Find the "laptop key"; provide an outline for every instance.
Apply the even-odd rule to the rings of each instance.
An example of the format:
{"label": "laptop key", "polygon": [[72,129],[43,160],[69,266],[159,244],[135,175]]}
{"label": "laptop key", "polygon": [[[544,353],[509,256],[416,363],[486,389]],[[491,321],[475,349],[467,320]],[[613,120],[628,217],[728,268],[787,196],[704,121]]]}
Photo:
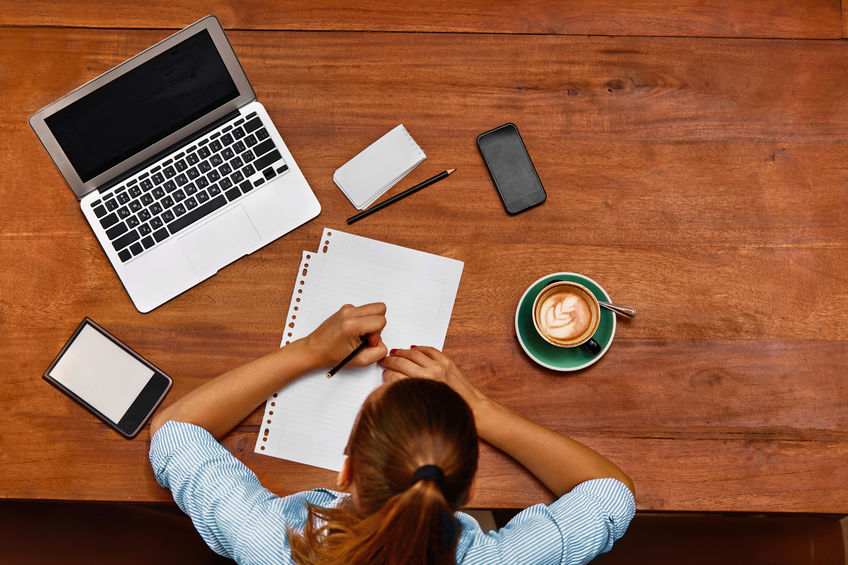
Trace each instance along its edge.
{"label": "laptop key", "polygon": [[141,201],[143,205],[148,206],[153,202],[153,196],[150,195],[152,194],[145,194],[141,197]]}
{"label": "laptop key", "polygon": [[185,201],[185,205],[188,210],[192,210],[193,209],[197,206],[197,202],[195,198],[196,197],[190,197]]}
{"label": "laptop key", "polygon": [[175,163],[175,167],[177,171],[181,172],[187,169],[188,165],[184,159],[181,159]]}
{"label": "laptop key", "polygon": [[202,147],[198,150],[197,155],[198,155],[200,159],[204,159],[208,158],[211,153],[211,152],[208,147]]}
{"label": "laptop key", "polygon": [[152,230],[151,229],[147,224],[142,224],[138,229],[139,233],[143,236],[150,234]]}
{"label": "laptop key", "polygon": [[151,215],[150,211],[146,209],[142,209],[138,214],[138,218],[142,221],[146,221],[150,219]]}
{"label": "laptop key", "polygon": [[129,209],[126,207],[121,207],[117,212],[118,216],[123,219],[129,217],[130,213]]}
{"label": "laptop key", "polygon": [[244,129],[249,133],[262,127],[262,123],[260,117],[254,117],[244,124]]}
{"label": "laptop key", "polygon": [[[196,182],[197,188],[202,189],[208,186],[209,184],[209,180],[205,177],[199,177]],[[188,193],[188,188],[187,191]]]}
{"label": "laptop key", "polygon": [[142,181],[141,185],[142,189],[146,191],[151,189],[152,187],[153,189],[153,184],[151,180],[150,179],[146,179]]}
{"label": "laptop key", "polygon": [[182,186],[188,182],[188,177],[184,174],[179,174],[175,179],[178,185]]}
{"label": "laptop key", "polygon": [[123,222],[115,225],[106,231],[107,237],[111,240],[115,239],[122,234],[128,231],[127,225]]}
{"label": "laptop key", "polygon": [[214,140],[209,146],[212,151],[217,153],[218,152],[222,149],[222,145],[220,141],[218,140]]}
{"label": "laptop key", "polygon": [[138,212],[142,207],[141,203],[137,200],[133,200],[129,205],[130,210],[134,212]]}
{"label": "laptop key", "polygon": [[222,190],[226,190],[233,186],[232,180],[231,182],[229,178],[223,178],[219,184],[222,189]]}
{"label": "laptop key", "polygon": [[159,214],[163,211],[163,207],[159,202],[155,203],[150,207],[150,211],[154,216]]}
{"label": "laptop key", "polygon": [[196,167],[191,167],[193,168],[188,169],[187,174],[189,178],[193,180],[197,178],[200,174]]}
{"label": "laptop key", "polygon": [[269,137],[269,134],[265,128],[263,127],[257,131],[255,135],[256,135],[257,139],[262,140],[263,140]]}
{"label": "laptop key", "polygon": [[279,152],[275,149],[271,152],[266,154],[259,158],[253,163],[254,167],[258,170],[262,170],[282,158]]}
{"label": "laptop key", "polygon": [[222,194],[212,199],[171,223],[166,226],[172,235],[174,234],[221,207],[225,205],[227,201]]}
{"label": "laptop key", "polygon": [[262,155],[270,151],[275,148],[273,140],[267,139],[254,147],[253,151],[256,156]]}
{"label": "laptop key", "polygon": [[217,154],[216,154],[211,157],[210,156],[209,162],[210,162],[212,166],[217,167],[223,162],[221,155]]}
{"label": "laptop key", "polygon": [[228,160],[232,159],[235,155],[234,151],[231,148],[227,147],[221,153],[221,155],[224,159],[230,161]]}
{"label": "laptop key", "polygon": [[253,147],[258,141],[254,135],[250,133],[244,140],[245,144],[249,147]]}
{"label": "laptop key", "polygon": [[250,150],[248,150],[241,155],[241,158],[246,162],[250,162],[254,160],[255,158],[255,154]]}
{"label": "laptop key", "polygon": [[238,171],[231,175],[230,179],[231,179],[233,183],[238,183],[245,179],[244,178],[242,174],[242,173]]}
{"label": "laptop key", "polygon": [[153,236],[156,241],[156,242],[160,242],[167,238],[169,234],[166,228],[163,227],[153,233]]}
{"label": "laptop key", "polygon": [[213,184],[209,187],[208,191],[211,196],[215,196],[221,192],[221,189],[218,184]]}
{"label": "laptop key", "polygon": [[122,262],[125,262],[130,259],[132,255],[129,251],[129,250],[124,249],[118,253],[118,255]]}
{"label": "laptop key", "polygon": [[153,183],[157,185],[160,184],[165,181],[164,177],[161,172],[158,172],[152,176]]}
{"label": "laptop key", "polygon": [[228,201],[232,201],[239,197],[241,194],[238,187],[235,187],[231,189],[226,191],[225,194],[228,200]]}
{"label": "laptop key", "polygon": [[140,242],[136,242],[131,245],[129,249],[135,255],[136,255],[140,254],[143,250],[142,246]]}
{"label": "laptop key", "polygon": [[243,173],[245,177],[249,177],[255,174],[256,170],[252,164],[248,164],[242,169],[242,173]]}
{"label": "laptop key", "polygon": [[239,185],[241,189],[244,193],[246,193],[251,190],[252,190],[253,186],[250,180],[245,180]]}
{"label": "laptop key", "polygon": [[127,225],[131,228],[135,227],[140,223],[138,218],[134,216],[130,216],[126,221]]}
{"label": "laptop key", "polygon": [[169,210],[162,215],[162,221],[166,223],[168,223],[174,220],[176,216],[175,215],[173,211]]}
{"label": "laptop key", "polygon": [[105,202],[106,207],[108,211],[114,211],[119,205],[119,203],[114,199],[110,199]]}
{"label": "laptop key", "polygon": [[170,179],[176,175],[176,170],[172,167],[174,166],[167,166],[163,171],[165,177]]}
{"label": "laptop key", "polygon": [[129,190],[130,195],[134,198],[139,196],[141,193],[141,189],[140,187],[136,185],[137,186],[132,186]]}
{"label": "laptop key", "polygon": [[196,153],[192,153],[188,155],[186,159],[189,165],[194,165],[198,163],[200,159],[199,158]]}
{"label": "laptop key", "polygon": [[141,241],[142,244],[145,249],[149,249],[151,247],[155,244],[153,237],[149,236],[144,237]]}
{"label": "laptop key", "polygon": [[229,175],[232,171],[232,169],[230,165],[225,163],[218,169],[221,174],[224,175]]}
{"label": "laptop key", "polygon": [[232,144],[234,140],[232,135],[229,132],[221,137],[221,142],[226,146],[228,146]]}
{"label": "laptop key", "polygon": [[275,175],[276,177],[276,173],[273,168],[273,167],[268,166],[270,167],[268,167],[262,171],[262,173],[266,180],[271,180]]}
{"label": "laptop key", "polygon": [[230,161],[229,165],[234,169],[238,169],[242,167],[244,163],[243,162],[239,157],[236,157]]}
{"label": "laptop key", "polygon": [[176,216],[181,216],[186,213],[186,209],[184,205],[181,203],[175,206],[173,210]]}
{"label": "laptop key", "polygon": [[162,218],[158,217],[154,217],[150,222],[150,225],[152,229],[157,229],[163,226],[163,222]]}
{"label": "laptop key", "polygon": [[203,192],[198,193],[196,198],[198,203],[202,204],[207,201],[209,200],[209,194],[205,191],[201,191]]}
{"label": "laptop key", "polygon": [[163,207],[167,209],[174,205],[174,201],[172,197],[171,196],[167,196],[161,200],[161,203]]}
{"label": "laptop key", "polygon": [[133,229],[127,233],[112,242],[114,247],[116,251],[119,251],[125,247],[133,242],[138,240],[140,237],[137,231]]}
{"label": "laptop key", "polygon": [[119,194],[117,198],[120,203],[122,204],[126,204],[130,200],[130,196],[125,192],[124,192],[120,194]]}
{"label": "laptop key", "polygon": [[246,150],[246,147],[243,141],[237,141],[233,146],[233,150],[238,154],[239,154]]}
{"label": "laptop key", "polygon": [[198,166],[199,169],[201,173],[205,173],[211,170],[212,166],[208,160],[203,160]]}
{"label": "laptop key", "polygon": [[232,132],[233,136],[235,139],[239,139],[243,138],[246,134],[244,130],[240,127],[236,127]]}
{"label": "laptop key", "polygon": [[214,182],[218,181],[221,177],[221,173],[220,173],[216,170],[212,170],[207,176],[207,177],[210,182]]}
{"label": "laptop key", "polygon": [[[173,195],[174,201],[179,202],[185,199],[186,195],[183,191],[184,190],[177,190]],[[197,189],[194,189],[194,185],[192,184],[191,186],[193,190]]]}
{"label": "laptop key", "polygon": [[278,174],[282,174],[284,172],[288,170],[288,166],[284,164],[276,169]]}
{"label": "laptop key", "polygon": [[119,221],[118,217],[116,213],[113,212],[100,219],[100,223],[103,229],[107,229]]}
{"label": "laptop key", "polygon": [[174,180],[170,180],[163,184],[162,189],[163,187],[166,191],[171,192],[176,189],[176,185]]}

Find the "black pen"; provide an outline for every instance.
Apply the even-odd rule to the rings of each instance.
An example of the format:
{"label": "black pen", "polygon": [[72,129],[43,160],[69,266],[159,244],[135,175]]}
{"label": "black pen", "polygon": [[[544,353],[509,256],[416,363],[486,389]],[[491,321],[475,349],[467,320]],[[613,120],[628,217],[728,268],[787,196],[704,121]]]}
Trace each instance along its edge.
{"label": "black pen", "polygon": [[394,196],[382,202],[347,219],[347,224],[351,224],[411,194],[445,178],[457,169],[453,168],[442,172]]}
{"label": "black pen", "polygon": [[331,378],[340,370],[361,351],[368,345],[368,337],[364,335],[361,339],[361,343],[346,357],[329,371],[327,372],[326,376],[328,379]]}

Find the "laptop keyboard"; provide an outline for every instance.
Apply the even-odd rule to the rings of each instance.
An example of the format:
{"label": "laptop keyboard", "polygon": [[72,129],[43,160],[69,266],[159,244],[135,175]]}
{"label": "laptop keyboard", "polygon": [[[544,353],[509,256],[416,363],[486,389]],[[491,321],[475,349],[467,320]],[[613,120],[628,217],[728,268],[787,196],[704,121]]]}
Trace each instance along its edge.
{"label": "laptop keyboard", "polygon": [[198,141],[159,162],[132,178],[119,184],[92,203],[92,207],[121,261],[125,262],[162,242],[248,192],[288,170],[279,151],[258,116],[254,112],[220,128]]}

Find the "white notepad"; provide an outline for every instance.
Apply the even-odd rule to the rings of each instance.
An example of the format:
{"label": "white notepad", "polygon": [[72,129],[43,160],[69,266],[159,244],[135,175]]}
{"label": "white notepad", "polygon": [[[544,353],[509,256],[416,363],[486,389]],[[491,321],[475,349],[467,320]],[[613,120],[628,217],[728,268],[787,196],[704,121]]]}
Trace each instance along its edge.
{"label": "white notepad", "polygon": [[361,210],[367,207],[404,177],[427,157],[407,131],[402,123],[380,138],[334,172],[333,180],[356,208]]}
{"label": "white notepad", "polygon": [[[427,345],[442,349],[463,268],[463,262],[326,228],[317,252],[303,252],[284,329],[282,344],[306,336],[345,303],[359,305],[379,301],[387,304],[387,323],[381,338],[388,348],[407,348],[411,345]],[[255,452],[334,470],[341,470],[343,452],[356,415],[366,396],[381,383],[382,368],[376,365],[362,368],[345,367],[331,379],[326,378],[327,367],[308,374],[268,398]]]}

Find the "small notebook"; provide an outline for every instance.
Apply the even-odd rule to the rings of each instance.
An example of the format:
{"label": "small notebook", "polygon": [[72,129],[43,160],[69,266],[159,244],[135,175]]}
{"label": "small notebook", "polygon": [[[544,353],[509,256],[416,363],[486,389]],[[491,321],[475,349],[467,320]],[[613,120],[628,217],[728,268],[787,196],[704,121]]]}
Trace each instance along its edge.
{"label": "small notebook", "polygon": [[[407,348],[411,345],[428,345],[442,349],[463,268],[460,261],[325,228],[317,252],[303,251],[285,324],[281,346],[307,335],[342,305],[348,303],[356,305],[379,301],[387,305],[387,324],[382,333],[382,339],[388,348]],[[361,404],[369,393],[382,383],[382,369],[378,364],[360,368],[346,366],[331,379],[326,378],[327,367],[310,373],[272,395],[268,401],[254,452],[334,470],[341,470],[344,448]]]}
{"label": "small notebook", "polygon": [[332,179],[356,208],[361,210],[367,207],[404,177],[426,158],[425,154],[401,123],[335,171]]}

